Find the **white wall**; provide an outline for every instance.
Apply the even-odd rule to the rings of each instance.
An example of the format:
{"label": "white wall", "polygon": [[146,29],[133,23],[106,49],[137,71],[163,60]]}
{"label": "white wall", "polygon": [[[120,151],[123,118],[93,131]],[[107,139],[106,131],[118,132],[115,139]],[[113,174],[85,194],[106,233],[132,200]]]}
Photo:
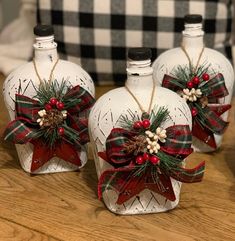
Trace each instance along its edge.
{"label": "white wall", "polygon": [[19,14],[20,0],[0,0],[1,7],[2,9],[2,13],[0,17],[1,27],[3,27],[5,26],[18,16]]}

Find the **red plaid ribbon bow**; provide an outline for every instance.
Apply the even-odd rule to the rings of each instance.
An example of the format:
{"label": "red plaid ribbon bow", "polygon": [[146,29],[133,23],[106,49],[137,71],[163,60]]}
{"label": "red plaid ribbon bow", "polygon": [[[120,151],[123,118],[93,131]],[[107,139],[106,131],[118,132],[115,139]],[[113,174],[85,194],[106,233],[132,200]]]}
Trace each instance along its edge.
{"label": "red plaid ribbon bow", "polygon": [[167,137],[165,143],[162,143],[160,149],[157,154],[153,154],[159,159],[159,164],[154,164],[148,161],[141,165],[136,164],[136,152],[126,152],[125,147],[126,143],[141,134],[139,132],[131,131],[120,128],[113,128],[106,141],[106,152],[99,152],[98,155],[103,159],[114,167],[103,172],[99,178],[98,189],[99,198],[101,198],[103,192],[110,189],[115,190],[118,194],[117,204],[122,204],[145,189],[148,189],[163,196],[167,199],[173,201],[176,199],[170,177],[181,182],[189,183],[198,182],[202,180],[205,165],[204,161],[192,169],[187,169],[182,167],[182,160],[192,152],[191,143],[191,138],[192,138],[189,126],[185,125],[176,125],[167,128],[166,131]]}
{"label": "red plaid ribbon bow", "polygon": [[[218,99],[224,97],[228,95],[228,91],[226,87],[223,75],[220,73],[215,76],[207,81],[202,81],[198,86],[202,93],[202,97],[195,102],[187,102],[191,110],[196,109],[198,113],[194,116],[192,116],[193,122],[192,135],[194,136],[214,149],[217,148],[214,136],[214,134],[220,135],[224,133],[229,123],[225,121],[219,116],[232,107],[228,104],[221,105],[223,104],[209,105],[203,105],[203,100],[211,102],[216,103]],[[162,83],[163,87],[170,89],[176,92],[182,93],[183,89],[187,88],[185,80],[181,80],[174,77],[168,75],[164,75]]]}
{"label": "red plaid ribbon bow", "polygon": [[15,107],[15,112],[16,116],[15,120],[11,121],[6,128],[4,135],[6,140],[10,141],[16,144],[32,143],[34,147],[31,168],[32,172],[38,169],[55,156],[80,167],[81,163],[79,155],[82,145],[86,144],[89,140],[88,131],[87,111],[90,109],[94,102],[94,98],[85,90],[81,86],[76,86],[67,91],[67,92],[63,97],[64,109],[67,110],[67,119],[60,125],[64,129],[64,133],[51,147],[47,142],[47,134],[42,129],[37,121],[39,117],[38,112],[44,108],[41,102],[23,95],[16,94]]}

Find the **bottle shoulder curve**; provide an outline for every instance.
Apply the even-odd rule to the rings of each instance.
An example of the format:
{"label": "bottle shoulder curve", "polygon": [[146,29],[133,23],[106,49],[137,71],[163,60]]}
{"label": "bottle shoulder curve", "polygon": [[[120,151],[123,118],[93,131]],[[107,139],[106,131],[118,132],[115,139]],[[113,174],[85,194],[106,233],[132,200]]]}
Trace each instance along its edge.
{"label": "bottle shoulder curve", "polygon": [[14,76],[20,76],[27,72],[27,71],[31,70],[33,66],[32,62],[28,62],[24,64],[19,66],[11,72],[6,76],[5,81],[9,80],[10,79],[14,78]]}
{"label": "bottle shoulder curve", "polygon": [[175,92],[169,89],[159,86],[157,86],[158,97],[156,98],[161,99],[161,101],[166,103],[167,104],[171,103],[174,106],[188,106],[185,100]]}
{"label": "bottle shoulder curve", "polygon": [[[161,63],[166,63],[168,62],[169,64],[177,62],[182,62],[184,59],[186,62],[185,54],[180,47],[175,48],[171,49],[170,49],[164,52],[157,57],[154,61],[152,65],[154,69],[160,67]],[[208,58],[210,58],[210,62],[215,63],[220,62],[224,62],[225,64],[226,65],[233,70],[233,67],[231,63],[225,55],[217,50],[211,48],[205,47],[205,48],[202,55],[202,61],[204,58],[205,64],[208,60]],[[198,49],[192,49],[192,51],[193,55],[199,51]],[[177,61],[176,61],[173,59],[176,55],[177,57]]]}
{"label": "bottle shoulder curve", "polygon": [[154,67],[157,63],[163,59],[167,58],[166,59],[169,57],[169,56],[177,54],[180,54],[182,51],[180,47],[176,47],[176,48],[169,49],[163,52],[153,61],[152,66]]}
{"label": "bottle shoulder curve", "polygon": [[71,78],[76,80],[81,87],[84,87],[93,97],[95,94],[95,86],[93,81],[91,77],[88,72],[79,65],[75,63],[65,60],[59,60],[59,64],[58,67],[62,69],[66,80]]}
{"label": "bottle shoulder curve", "polygon": [[119,87],[114,89],[108,91],[108,92],[105,93],[97,99],[95,105],[101,103],[106,102],[108,100],[112,102],[114,102],[118,101],[120,104],[120,101],[125,100],[122,98],[124,94],[125,97],[125,88],[123,87]]}

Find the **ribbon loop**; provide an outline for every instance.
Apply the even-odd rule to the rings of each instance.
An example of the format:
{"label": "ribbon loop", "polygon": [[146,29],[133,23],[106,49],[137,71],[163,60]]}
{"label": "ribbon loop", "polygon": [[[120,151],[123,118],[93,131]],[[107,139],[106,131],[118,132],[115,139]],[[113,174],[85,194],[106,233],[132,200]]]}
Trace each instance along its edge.
{"label": "ribbon loop", "polygon": [[217,75],[212,78],[208,81],[204,82],[202,82],[203,84],[201,87],[199,84],[199,88],[201,88],[201,90],[204,96],[207,96],[208,98],[212,97],[213,98],[221,98],[226,96],[229,94],[227,88],[226,89],[224,78],[222,74],[220,73],[217,74]]}
{"label": "ribbon loop", "polygon": [[128,165],[132,159],[133,153],[129,153],[125,150],[124,146],[135,134],[124,129],[120,128],[113,128],[111,132],[107,139],[106,143],[107,157],[108,162],[115,167],[122,167]]}
{"label": "ribbon loop", "polygon": [[34,121],[35,123],[38,116],[38,112],[40,109],[40,103],[36,100],[35,100],[23,95],[16,94],[15,99],[16,97],[15,104],[16,118],[19,117],[21,117],[27,119],[32,120],[32,125]]}
{"label": "ribbon loop", "polygon": [[191,132],[189,126],[185,125],[176,125],[166,128],[167,134],[166,142],[161,146],[161,150],[171,155],[175,155],[179,156],[180,155],[184,157],[185,157],[192,153],[193,151],[193,149],[191,147],[192,141],[192,137]]}

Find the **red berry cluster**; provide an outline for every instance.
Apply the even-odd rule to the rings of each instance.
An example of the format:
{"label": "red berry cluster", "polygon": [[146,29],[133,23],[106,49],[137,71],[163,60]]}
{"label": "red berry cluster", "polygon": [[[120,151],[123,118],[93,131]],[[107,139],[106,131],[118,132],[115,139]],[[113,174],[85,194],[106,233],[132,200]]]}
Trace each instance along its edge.
{"label": "red berry cluster", "polygon": [[[198,76],[194,76],[191,80],[187,82],[187,88],[191,89],[195,87],[197,87],[200,82],[200,78]],[[203,79],[201,80],[208,81],[210,78],[209,74],[205,73],[204,73],[201,78]]]}
{"label": "red berry cluster", "polygon": [[134,129],[139,129],[143,128],[148,129],[150,126],[150,120],[149,119],[145,119],[142,121],[136,121],[133,125]]}
{"label": "red berry cluster", "polygon": [[138,165],[142,165],[143,164],[147,161],[149,161],[154,165],[156,165],[160,163],[160,159],[156,156],[152,155],[147,154],[149,153],[145,153],[142,155],[138,155],[136,158],[136,162]]}
{"label": "red berry cluster", "polygon": [[[64,104],[65,103],[61,102],[54,97],[52,97],[49,101],[49,103],[46,103],[44,107],[46,111],[49,111],[56,108],[57,109],[60,111],[62,111],[64,108]],[[57,132],[58,130],[58,134],[61,136],[64,135],[64,128],[62,127],[58,127]]]}
{"label": "red berry cluster", "polygon": [[54,108],[55,106],[59,111],[60,109],[60,111],[64,109],[64,103],[59,101],[54,97],[52,97],[49,101],[49,103],[45,104],[45,110],[49,111],[50,110]]}

